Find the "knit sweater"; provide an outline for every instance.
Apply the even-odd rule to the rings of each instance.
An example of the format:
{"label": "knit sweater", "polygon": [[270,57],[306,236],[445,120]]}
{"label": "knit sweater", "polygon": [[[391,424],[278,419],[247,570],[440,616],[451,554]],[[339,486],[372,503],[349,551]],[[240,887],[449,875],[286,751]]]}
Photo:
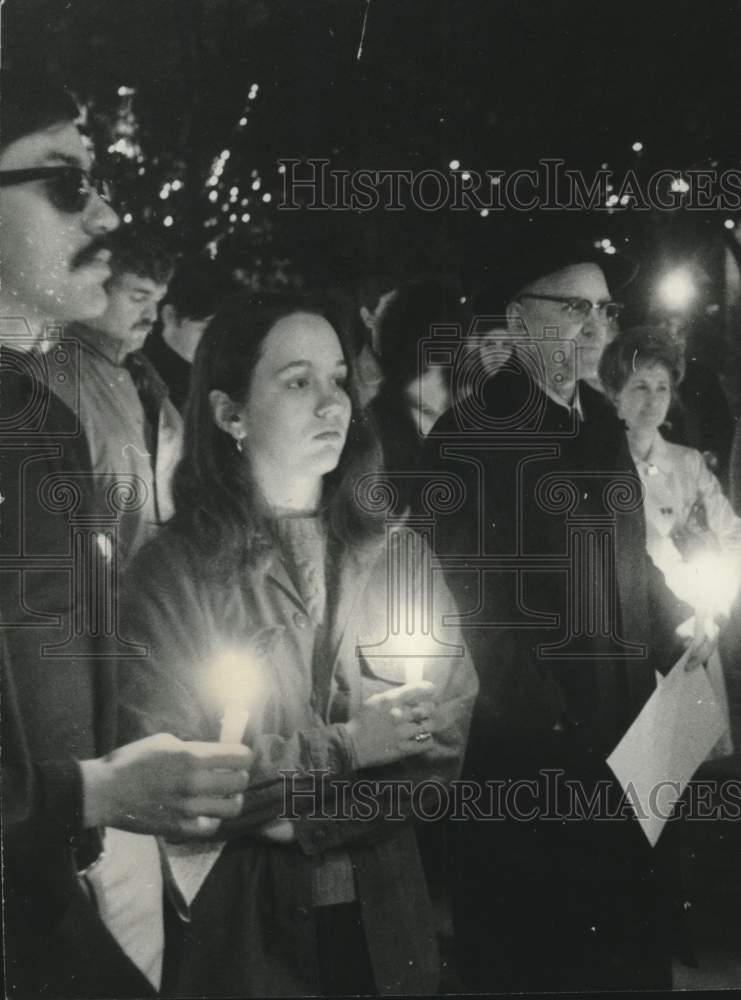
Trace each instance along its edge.
{"label": "knit sweater", "polygon": [[[314,671],[321,670],[326,659],[326,644],[331,603],[328,599],[328,577],[331,582],[331,554],[325,522],[317,515],[289,515],[278,516],[273,522],[274,531],[279,543],[287,569],[316,628],[314,655]],[[313,897],[315,907],[350,902],[356,898],[353,870],[349,855],[342,848],[325,851],[317,860],[313,875]]]}

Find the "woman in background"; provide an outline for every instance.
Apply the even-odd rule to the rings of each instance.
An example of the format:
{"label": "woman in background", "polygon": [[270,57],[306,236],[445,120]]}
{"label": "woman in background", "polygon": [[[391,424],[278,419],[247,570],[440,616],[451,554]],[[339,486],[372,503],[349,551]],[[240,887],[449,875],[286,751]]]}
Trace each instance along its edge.
{"label": "woman in background", "polygon": [[[703,615],[728,614],[737,596],[741,570],[741,523],[699,451],[666,441],[660,432],[684,367],[681,351],[663,330],[648,326],[622,331],[606,348],[600,363],[600,380],[626,425],[630,450],[644,487],[648,553],[676,595]],[[728,701],[722,668],[717,654],[713,654],[707,668],[718,697],[728,716]],[[726,734],[719,749],[732,753],[731,737]]]}
{"label": "woman in background", "polygon": [[[403,523],[390,529],[360,501],[362,476],[375,470],[375,446],[357,402],[352,353],[330,303],[304,296],[240,297],[223,308],[209,326],[197,352],[182,461],[175,476],[176,518],[140,553],[127,578],[124,605],[127,638],[146,647],[146,658],[125,661],[121,669],[125,724],[139,734],[160,730],[217,740],[231,700],[250,710],[244,740],[256,754],[241,816],[218,831],[227,843],[194,899],[169,992],[188,997],[435,992],[439,972],[432,918],[412,825],[409,792],[427,778],[447,782],[457,774],[478,682],[458,632],[441,624],[455,609],[439,573],[433,576],[427,548]],[[360,779],[408,779],[394,820],[383,793]],[[389,613],[417,623],[411,646],[390,626]],[[394,589],[393,559],[402,550],[407,572],[400,589]],[[408,663],[421,663],[425,678],[412,684]],[[214,685],[226,673],[226,690]]]}

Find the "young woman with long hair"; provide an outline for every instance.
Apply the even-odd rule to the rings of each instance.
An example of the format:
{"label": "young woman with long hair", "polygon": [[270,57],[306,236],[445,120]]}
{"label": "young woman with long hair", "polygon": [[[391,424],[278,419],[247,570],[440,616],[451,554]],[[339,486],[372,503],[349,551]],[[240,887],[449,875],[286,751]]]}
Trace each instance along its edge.
{"label": "young woman with long hair", "polygon": [[411,816],[458,772],[478,682],[457,628],[443,623],[457,611],[422,539],[405,523],[387,521],[373,508],[377,447],[357,401],[352,351],[331,302],[303,295],[242,296],[225,306],[211,322],[198,349],[186,422],[184,455],[174,481],[176,516],[139,554],[126,579],[123,607],[124,633],[146,653],[121,662],[123,725],[139,734],[164,730],[189,738],[218,739],[230,701],[240,700],[250,713],[243,739],[256,754],[240,818],[223,823],[216,837],[227,843],[193,901],[179,954],[164,989],[179,995],[238,996],[435,992],[438,974],[434,928]]}

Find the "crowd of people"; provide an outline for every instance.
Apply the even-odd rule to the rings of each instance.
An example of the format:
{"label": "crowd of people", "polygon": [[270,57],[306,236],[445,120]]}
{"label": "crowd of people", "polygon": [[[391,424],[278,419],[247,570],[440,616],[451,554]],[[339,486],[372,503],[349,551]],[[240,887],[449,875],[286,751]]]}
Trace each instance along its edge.
{"label": "crowd of people", "polygon": [[[452,917],[456,979],[467,992],[668,989],[675,949],[682,822],[673,819],[652,847],[606,760],[682,654],[688,670],[706,670],[727,727],[713,755],[733,755],[728,645],[718,647],[718,628],[737,612],[741,554],[741,497],[727,498],[741,476],[729,409],[687,382],[697,375],[670,323],[621,329],[618,295],[631,269],[572,240],[533,241],[472,297],[440,275],[378,285],[370,301],[316,291],[252,294],[209,258],[176,259],[153,232],[120,223],[77,127],[75,103],[42,78],[4,76],[0,155],[0,401],[0,646],[3,662],[3,867],[6,976],[11,997],[429,995],[441,990],[440,926],[429,896],[441,890]],[[706,441],[702,416],[712,408],[721,431]]]}

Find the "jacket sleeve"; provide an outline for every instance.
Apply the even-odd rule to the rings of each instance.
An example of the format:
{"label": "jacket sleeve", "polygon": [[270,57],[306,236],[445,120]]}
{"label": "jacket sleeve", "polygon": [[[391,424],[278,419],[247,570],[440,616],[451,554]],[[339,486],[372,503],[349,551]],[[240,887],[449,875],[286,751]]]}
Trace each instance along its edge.
{"label": "jacket sleeve", "polygon": [[43,760],[32,759],[28,746],[12,673],[12,667],[0,635],[0,655],[3,659],[2,682],[3,756],[2,802],[3,842],[7,861],[15,864],[38,864],[35,852],[40,839],[69,848],[82,829],[82,782],[79,764],[71,757]]}
{"label": "jacket sleeve", "polygon": [[[89,451],[72,412],[41,384],[24,377],[25,366],[32,363],[24,356],[18,360],[19,370],[15,372],[3,353],[0,369],[0,413],[9,429],[8,438],[0,431],[0,479],[3,495],[0,510],[0,664],[2,668],[3,768],[3,839],[8,865],[26,862],[41,843],[68,852],[73,841],[82,831],[82,794],[79,764],[62,750],[41,759],[33,752],[33,728],[53,724],[55,707],[42,699],[37,685],[43,683],[43,669],[54,665],[44,657],[44,647],[62,643],[71,633],[72,594],[68,567],[72,559],[70,511],[88,512],[93,502]],[[30,413],[30,427],[12,433],[25,409]],[[39,425],[33,424],[34,404]]]}
{"label": "jacket sleeve", "polygon": [[[0,507],[0,666],[2,673],[2,828],[4,900],[9,967],[13,964],[19,940],[37,938],[56,927],[77,889],[75,848],[81,845],[83,812],[82,779],[79,765],[55,737],[56,702],[43,688],[46,671],[54,669],[54,660],[46,657],[44,647],[63,643],[72,632],[70,572],[72,558],[70,512],[88,511],[92,498],[89,451],[73,414],[25,370],[34,366],[31,358],[3,352],[0,358],[0,412],[5,426],[0,432],[0,480],[3,495]],[[39,735],[43,736],[44,753],[37,751]]]}
{"label": "jacket sleeve", "polygon": [[718,479],[707,467],[701,455],[696,453],[698,493],[704,503],[707,516],[708,527],[714,534],[721,548],[729,554],[735,561],[734,565],[738,565],[741,560],[741,517],[737,516],[728,500],[723,493]]}

